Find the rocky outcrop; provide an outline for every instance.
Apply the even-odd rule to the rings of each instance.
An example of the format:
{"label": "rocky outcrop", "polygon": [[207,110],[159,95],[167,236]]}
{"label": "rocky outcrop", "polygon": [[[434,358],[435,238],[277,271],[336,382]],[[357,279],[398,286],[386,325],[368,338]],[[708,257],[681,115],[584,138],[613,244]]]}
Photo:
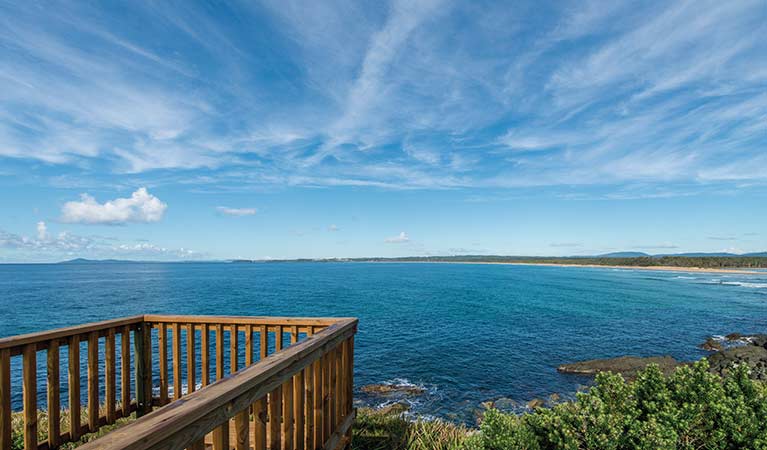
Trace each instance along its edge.
{"label": "rocky outcrop", "polygon": [[426,391],[422,387],[410,384],[390,384],[372,384],[363,386],[359,389],[365,393],[369,394],[384,395],[382,396],[393,395],[416,396],[421,395]]}
{"label": "rocky outcrop", "polygon": [[[711,372],[723,375],[735,365],[745,364],[749,367],[752,378],[767,381],[767,334],[747,335],[742,335],[738,333],[732,333],[722,338],[710,338],[699,347],[703,349],[716,352],[707,357]],[[669,356],[644,357],[625,356],[616,358],[592,360],[561,365],[557,368],[558,372],[585,375],[594,375],[599,372],[608,372],[619,373],[629,380],[635,378],[637,373],[649,364],[657,364],[665,375],[669,375],[677,367],[688,363],[680,362]]]}
{"label": "rocky outcrop", "polygon": [[665,374],[669,374],[680,364],[677,360],[670,356],[642,357],[630,356],[622,356],[624,357],[591,360],[561,365],[556,369],[561,373],[565,373],[585,375],[594,375],[599,372],[608,372],[618,373],[629,379],[635,378],[637,373],[645,368],[650,364],[657,364]]}
{"label": "rocky outcrop", "polygon": [[711,371],[718,374],[723,375],[729,371],[735,365],[747,365],[750,370],[752,378],[760,380],[767,381],[767,348],[755,345],[748,345],[727,349],[716,353],[708,357]]}

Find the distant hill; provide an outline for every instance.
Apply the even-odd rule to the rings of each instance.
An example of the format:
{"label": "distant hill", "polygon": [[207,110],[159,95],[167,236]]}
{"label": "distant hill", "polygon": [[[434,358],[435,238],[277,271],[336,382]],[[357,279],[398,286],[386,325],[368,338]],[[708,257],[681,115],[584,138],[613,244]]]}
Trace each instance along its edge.
{"label": "distant hill", "polygon": [[652,255],[642,252],[638,252],[626,251],[624,252],[615,252],[604,254],[598,255],[595,257],[606,258],[627,258],[644,257],[648,257]]}

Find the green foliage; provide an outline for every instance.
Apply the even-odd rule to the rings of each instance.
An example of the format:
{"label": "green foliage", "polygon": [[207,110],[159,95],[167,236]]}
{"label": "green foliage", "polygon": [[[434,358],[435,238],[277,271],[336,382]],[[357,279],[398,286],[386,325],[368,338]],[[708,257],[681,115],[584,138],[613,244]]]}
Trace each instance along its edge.
{"label": "green foliage", "polygon": [[632,383],[625,382],[621,376],[607,373],[598,375],[595,386],[588,392],[578,394],[576,401],[562,404],[518,417],[513,417],[489,410],[481,427],[481,448],[488,450],[523,449],[598,449],[603,450],[646,449],[678,449],[682,450],[705,449],[767,449],[767,387],[750,379],[746,367],[740,366],[724,379],[708,371],[708,363],[704,360],[693,365],[680,368],[669,378],[665,378],[657,366],[650,366]]}

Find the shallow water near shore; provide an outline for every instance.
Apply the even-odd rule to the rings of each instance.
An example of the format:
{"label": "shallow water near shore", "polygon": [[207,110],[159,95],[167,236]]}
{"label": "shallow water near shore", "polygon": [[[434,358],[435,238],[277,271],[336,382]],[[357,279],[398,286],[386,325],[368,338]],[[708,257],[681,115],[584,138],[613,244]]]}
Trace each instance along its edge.
{"label": "shallow water near shore", "polygon": [[[767,273],[757,275],[663,272],[601,268],[467,264],[286,263],[240,264],[213,263],[113,264],[31,265],[0,265],[0,337],[142,313],[236,315],[323,316],[355,316],[361,320],[356,342],[356,385],[389,382],[423,385],[425,394],[409,398],[415,414],[473,423],[473,412],[484,401],[506,397],[509,408],[522,410],[527,401],[557,393],[567,398],[590,379],[556,372],[557,365],[580,360],[627,355],[647,356],[668,354],[683,361],[707,355],[696,347],[710,335],[767,333]],[[376,406],[395,400],[360,394],[360,401]],[[13,366],[14,384],[20,380],[20,368]],[[14,408],[20,408],[20,397],[14,399]]]}

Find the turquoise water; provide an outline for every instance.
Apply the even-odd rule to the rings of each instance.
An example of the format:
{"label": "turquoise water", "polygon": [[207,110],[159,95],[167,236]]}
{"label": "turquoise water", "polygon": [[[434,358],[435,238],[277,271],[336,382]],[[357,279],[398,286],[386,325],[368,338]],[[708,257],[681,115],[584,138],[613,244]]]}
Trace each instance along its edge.
{"label": "turquoise water", "polygon": [[[164,264],[0,265],[0,337],[141,313],[310,316],[355,316],[361,319],[356,347],[356,381],[358,385],[400,380],[425,386],[427,394],[413,400],[415,413],[471,421],[472,409],[484,401],[505,396],[520,403],[555,393],[570,395],[589,379],[556,373],[556,365],[577,360],[633,354],[643,356],[666,354],[688,361],[705,355],[695,347],[711,334],[767,332],[767,273],[757,276],[532,266],[448,264],[287,263],[277,264],[174,263]],[[384,401],[358,395],[361,401],[376,403]]]}

